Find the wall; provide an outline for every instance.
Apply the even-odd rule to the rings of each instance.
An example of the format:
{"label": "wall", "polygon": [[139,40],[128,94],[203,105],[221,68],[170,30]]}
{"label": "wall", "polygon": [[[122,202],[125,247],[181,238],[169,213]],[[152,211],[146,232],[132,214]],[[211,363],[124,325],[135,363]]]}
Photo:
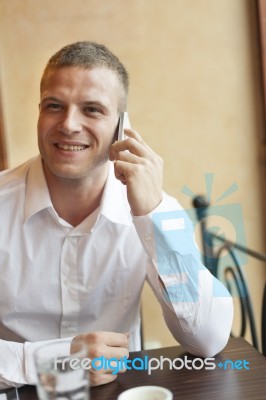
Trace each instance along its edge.
{"label": "wall", "polygon": [[[218,204],[240,203],[243,211],[247,245],[258,250],[264,250],[264,243],[261,162],[258,143],[260,132],[259,81],[257,75],[257,56],[254,52],[254,27],[250,0],[166,0],[162,3],[158,0],[111,0],[107,2],[92,0],[45,0],[0,0],[0,72],[8,150],[9,166],[17,165],[37,153],[36,136],[36,124],[39,95],[39,79],[48,57],[62,46],[70,42],[87,39],[104,43],[118,55],[130,72],[131,84],[129,110],[132,126],[140,132],[153,149],[161,154],[165,161],[165,189],[180,200],[186,209],[191,207],[191,198],[181,192],[185,184],[196,194],[206,192],[204,177],[206,173],[213,173],[214,177],[211,200],[217,199],[235,181],[239,190]],[[160,313],[148,288],[144,292],[144,328],[147,345],[168,345],[174,342],[164,326]],[[255,304],[257,325],[259,322],[262,290],[265,279],[265,269],[263,265],[249,261],[245,268]]]}

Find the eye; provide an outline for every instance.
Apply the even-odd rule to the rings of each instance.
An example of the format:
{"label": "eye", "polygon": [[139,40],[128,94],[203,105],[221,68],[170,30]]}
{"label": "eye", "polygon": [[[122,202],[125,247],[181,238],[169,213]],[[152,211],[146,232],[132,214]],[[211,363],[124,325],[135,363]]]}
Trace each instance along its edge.
{"label": "eye", "polygon": [[58,110],[62,108],[62,106],[60,104],[56,103],[49,103],[46,105],[46,109],[53,110]]}
{"label": "eye", "polygon": [[84,107],[83,111],[87,114],[91,114],[100,113],[100,109],[96,107],[92,106],[87,106],[85,107]]}

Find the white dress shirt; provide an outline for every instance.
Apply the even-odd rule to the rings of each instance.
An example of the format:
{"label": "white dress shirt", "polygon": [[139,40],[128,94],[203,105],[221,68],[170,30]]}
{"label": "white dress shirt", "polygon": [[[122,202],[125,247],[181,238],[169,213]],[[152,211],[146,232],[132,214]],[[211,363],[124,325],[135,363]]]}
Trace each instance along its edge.
{"label": "white dress shirt", "polygon": [[[40,156],[12,170],[3,171],[0,175],[0,201],[1,219],[0,242],[0,321],[8,328],[25,338],[25,344],[0,340],[0,386],[34,383],[35,377],[31,354],[41,341],[72,337],[81,333],[96,331],[130,332],[130,350],[140,350],[140,325],[139,306],[141,291],[146,278],[161,304],[166,322],[174,337],[192,354],[209,357],[220,351],[227,342],[231,327],[233,311],[231,298],[227,291],[201,263],[193,242],[193,228],[177,201],[166,194],[157,209],[147,216],[132,217],[126,195],[126,189],[114,176],[112,162],[100,207],[75,228],[58,216],[51,201],[42,166]],[[173,240],[175,233],[179,234],[180,240]],[[181,213],[179,218],[172,218],[175,213]]]}

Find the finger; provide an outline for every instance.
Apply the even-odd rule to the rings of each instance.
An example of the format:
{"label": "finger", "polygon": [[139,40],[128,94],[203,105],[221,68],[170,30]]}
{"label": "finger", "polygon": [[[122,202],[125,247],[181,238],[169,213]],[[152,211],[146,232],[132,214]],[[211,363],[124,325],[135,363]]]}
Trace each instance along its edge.
{"label": "finger", "polygon": [[117,359],[126,357],[127,359],[129,355],[129,351],[128,348],[115,347],[107,346],[103,344],[99,345],[91,345],[89,348],[89,353],[88,355],[90,359],[100,359],[101,357],[110,358],[117,358]]}
{"label": "finger", "polygon": [[116,173],[121,173],[125,175],[125,177],[135,176],[136,175],[140,172],[142,168],[145,168],[145,161],[143,161],[140,163],[132,163],[122,160],[116,160],[114,163],[114,168],[116,177],[117,177]]}
{"label": "finger", "polygon": [[115,171],[114,169],[116,179],[118,179],[123,185],[127,185],[127,180],[125,174],[117,168],[115,166]]}
{"label": "finger", "polygon": [[123,347],[127,348],[128,346],[128,337],[126,334],[122,333],[100,331],[94,332],[84,335],[84,339],[90,344],[103,344],[107,346],[118,347]]}
{"label": "finger", "polygon": [[143,163],[143,159],[144,161],[145,159],[134,154],[129,152],[130,151],[122,151],[117,153],[117,156],[115,161],[119,161],[118,160],[127,162],[131,164],[138,164]]}
{"label": "finger", "polygon": [[126,184],[129,182],[130,178],[130,177],[134,177],[134,175],[138,172],[135,170],[139,168],[139,164],[134,164],[124,161],[119,160],[114,162],[114,169],[115,177],[119,180],[124,184]]}
{"label": "finger", "polygon": [[117,378],[117,375],[113,374],[95,374],[92,370],[89,375],[90,375],[90,385],[93,386],[97,386],[109,383],[113,381]]}
{"label": "finger", "polygon": [[115,155],[119,152],[125,151],[127,150],[132,153],[141,157],[157,156],[155,155],[157,155],[144,141],[138,132],[131,130],[127,129],[126,131],[127,135],[127,138],[123,140],[114,142],[110,149],[110,160],[114,161],[118,155]]}
{"label": "finger", "polygon": [[133,130],[125,129],[126,135],[128,138],[132,138],[139,142],[140,144],[150,152],[154,154],[156,154],[152,148],[145,142],[139,133]]}
{"label": "finger", "polygon": [[129,352],[128,348],[116,347],[106,346],[105,348],[105,352],[104,354],[106,358],[116,358],[118,359],[126,357],[127,359],[129,356]]}
{"label": "finger", "polygon": [[116,360],[112,359],[105,359],[104,362],[99,360],[93,361],[91,367],[89,371],[95,374],[112,374],[123,373],[127,370],[124,362],[120,362],[122,361],[117,359]]}
{"label": "finger", "polygon": [[130,138],[133,138],[139,142],[140,144],[145,145],[145,143],[141,135],[136,131],[132,129],[124,129],[125,135]]}
{"label": "finger", "polygon": [[128,337],[127,335],[123,333],[109,332],[103,332],[106,339],[105,343],[106,343],[107,346],[118,347],[124,347],[128,348]]}
{"label": "finger", "polygon": [[110,150],[110,155],[109,157],[111,161],[114,161],[117,157],[117,153],[125,151],[128,151],[140,157],[144,157],[148,155],[147,149],[136,140],[132,138],[127,138],[127,139],[117,142],[111,145]]}

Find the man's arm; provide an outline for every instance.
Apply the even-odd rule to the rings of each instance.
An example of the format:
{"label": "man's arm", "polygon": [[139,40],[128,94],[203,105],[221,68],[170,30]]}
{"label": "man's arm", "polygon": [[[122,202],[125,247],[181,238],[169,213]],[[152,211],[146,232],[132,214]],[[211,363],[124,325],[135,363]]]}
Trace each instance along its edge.
{"label": "man's arm", "polygon": [[208,270],[202,265],[198,251],[195,246],[193,228],[186,214],[176,201],[171,201],[166,196],[163,200],[162,191],[163,163],[160,157],[150,149],[138,133],[132,130],[125,130],[128,139],[113,143],[110,153],[110,160],[114,161],[115,174],[117,179],[127,186],[127,195],[136,229],[150,261],[148,267],[148,279],[154,291],[162,306],[166,322],[175,338],[191,352],[196,355],[209,356],[217,353],[225,346],[230,333],[233,315],[233,308],[231,296],[222,284],[214,278]]}
{"label": "man's arm", "polygon": [[[36,384],[37,380],[33,356],[36,349],[40,346],[52,342],[56,342],[62,340],[67,340],[66,347],[66,353],[75,351],[75,341],[82,339],[88,346],[88,358],[92,359],[103,356],[107,359],[114,357],[118,359],[126,357],[127,358],[129,354],[128,349],[128,334],[109,332],[92,332],[94,333],[82,334],[72,338],[57,339],[46,341],[18,343],[4,340],[0,340],[0,389],[5,389],[9,387],[18,387],[25,384]],[[116,379],[117,375],[113,374],[113,370],[107,370],[101,369],[97,371],[90,369],[90,385],[94,386],[108,383]],[[124,370],[120,370],[119,373],[125,372]]]}
{"label": "man's arm", "polygon": [[25,384],[24,357],[24,344],[20,343],[5,341],[0,339],[0,351],[1,355],[0,360],[0,389],[4,389],[13,386],[19,386]]}
{"label": "man's arm", "polygon": [[[184,210],[178,209],[178,204],[175,200],[166,197],[156,211],[145,217],[134,217],[134,223],[139,236],[148,256],[149,261],[147,269],[148,281],[161,305],[165,320],[171,332],[178,342],[184,346],[190,353],[204,357],[211,357],[223,349],[228,340],[232,324],[233,312],[232,298],[226,289],[201,263],[199,252],[194,244],[193,233],[193,227]],[[162,211],[165,207],[169,211]]]}
{"label": "man's arm", "polygon": [[[44,344],[52,341],[26,342],[20,343],[4,340],[0,340],[0,389],[4,389],[11,386],[16,387],[26,384],[36,384],[36,375],[33,358],[33,354],[36,348]],[[69,338],[69,349],[70,347],[70,343],[73,338]],[[52,340],[53,342],[61,339],[55,339],[57,340]]]}

